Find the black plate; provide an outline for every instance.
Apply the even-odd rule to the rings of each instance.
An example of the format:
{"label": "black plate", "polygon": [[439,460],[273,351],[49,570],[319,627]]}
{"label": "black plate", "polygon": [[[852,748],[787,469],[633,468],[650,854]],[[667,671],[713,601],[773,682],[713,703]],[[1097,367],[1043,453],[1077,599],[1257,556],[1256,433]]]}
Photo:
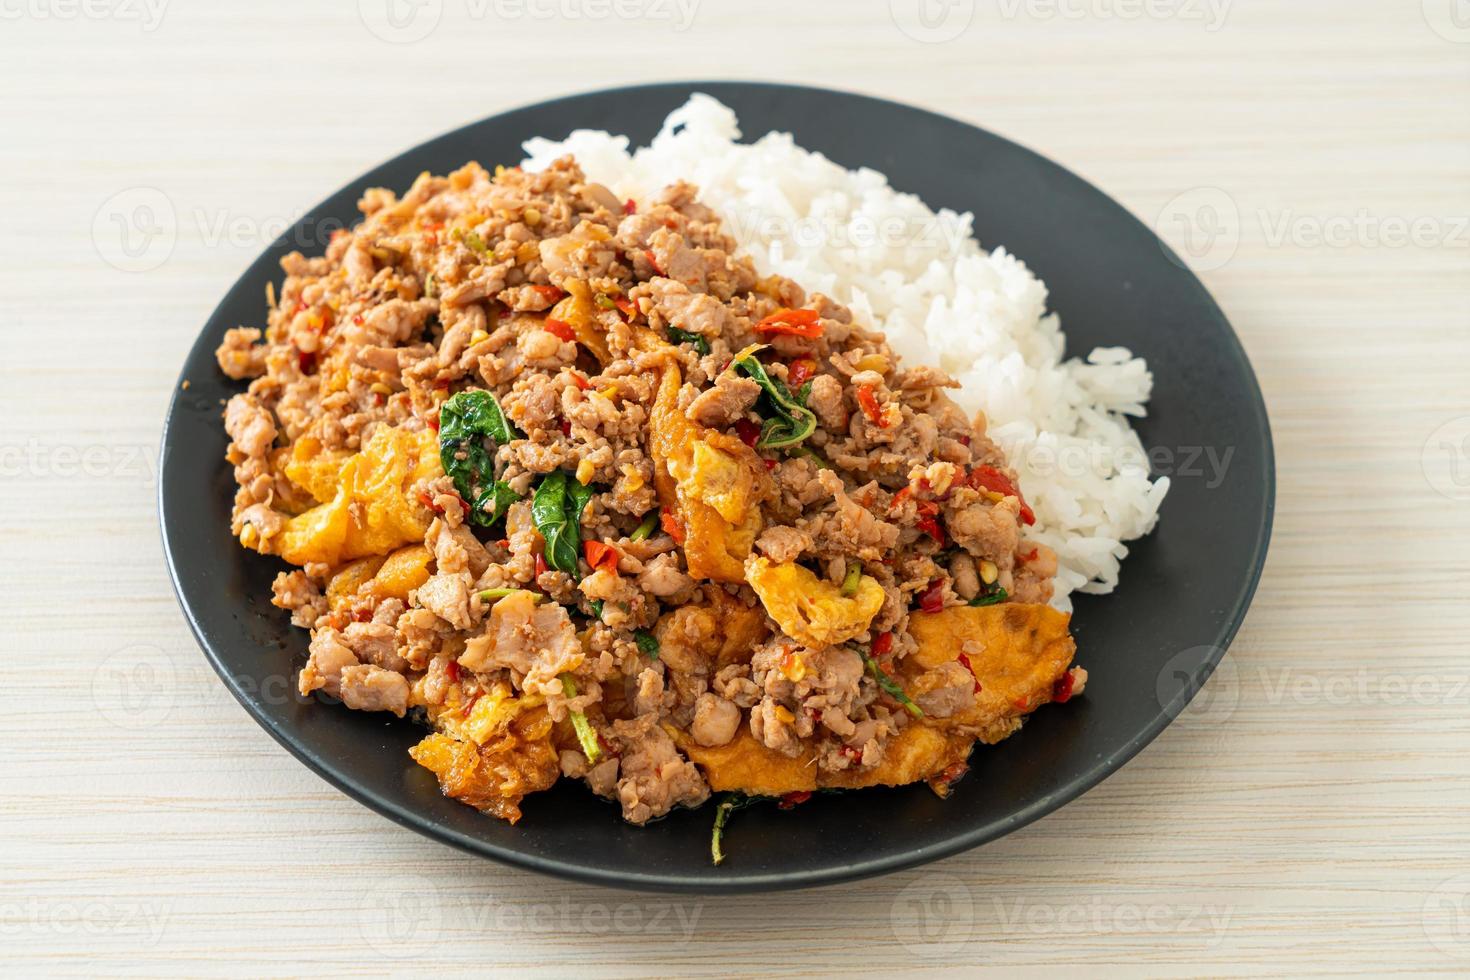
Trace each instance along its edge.
{"label": "black plate", "polygon": [[[732,83],[678,84],[619,89],[575,96],[505,113],[437,138],[369,172],[323,202],[252,264],[208,320],[184,367],[163,435],[160,502],[165,549],[184,612],[211,664],[251,715],[295,756],[346,793],[405,826],[470,852],[538,871],[617,886],[709,892],[751,891],[838,882],[930,862],[1002,836],[1078,797],[1132,757],[1174,718],[1213,670],[1245,614],[1267,551],[1274,500],[1274,463],[1267,415],[1252,370],[1226,319],[1201,284],[1145,226],[1096,189],[1057,165],[993,134],[919,109],[856,95],[801,87]],[[299,699],[292,692],[308,639],[268,602],[278,562],[243,551],[228,532],[233,485],[220,416],[222,400],[239,388],[218,373],[212,353],[227,327],[265,322],[265,284],[280,278],[279,259],[294,248],[319,254],[322,229],[356,220],[355,201],[371,185],[405,189],[421,170],[443,173],[469,160],[513,164],[530,136],[560,138],[574,128],[607,129],[646,144],[667,114],[696,90],[709,93],[736,109],[746,135],[782,129],[846,167],[875,167],[931,206],[974,212],[976,234],[986,246],[1005,245],[1048,283],[1074,354],[1102,345],[1125,345],[1148,360],[1156,379],[1149,417],[1138,425],[1145,446],[1158,449],[1175,476],[1155,534],[1133,545],[1116,594],[1103,598],[1079,597],[1073,622],[1080,662],[1092,672],[1085,697],[1039,711],[1020,733],[997,747],[976,749],[969,774],[945,802],[922,786],[816,799],[788,813],[767,806],[740,812],[731,824],[726,864],[712,868],[707,849],[713,810],[681,811],[643,830],[624,825],[614,808],[569,782],[527,800],[521,823],[514,828],[441,796],[432,775],[409,760],[407,750],[424,732],[412,724]],[[1199,450],[1231,455],[1221,481]]]}

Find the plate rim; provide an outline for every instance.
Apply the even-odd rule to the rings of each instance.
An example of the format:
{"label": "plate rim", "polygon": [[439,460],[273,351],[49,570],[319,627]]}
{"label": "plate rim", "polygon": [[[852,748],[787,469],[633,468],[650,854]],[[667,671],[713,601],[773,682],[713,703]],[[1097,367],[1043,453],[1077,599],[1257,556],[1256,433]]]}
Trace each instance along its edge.
{"label": "plate rim", "polygon": [[1125,220],[1141,228],[1156,241],[1166,258],[1185,271],[1189,286],[1224,328],[1229,352],[1248,382],[1244,405],[1263,441],[1262,468],[1263,519],[1253,544],[1253,560],[1207,657],[1169,703],[1129,740],[1095,762],[1081,777],[1000,819],[918,848],[821,869],[738,874],[726,877],[713,870],[704,878],[674,873],[638,873],[552,859],[492,844],[434,820],[431,815],[397,804],[358,784],[353,777],[312,754],[255,702],[220,659],[184,595],[166,499],[171,431],[187,389],[188,365],[208,342],[204,328],[224,312],[231,296],[257,261],[286,241],[299,220],[252,258],[201,325],[172,391],[161,432],[157,500],[159,526],[170,583],[197,645],[229,692],[259,726],[307,768],[358,803],[427,838],[493,861],[567,880],[631,890],[689,894],[735,894],[821,887],[896,872],[959,854],[1012,833],[1080,798],[1135,757],[1175,720],[1211,676],[1238,633],[1261,581],[1274,527],[1277,481],[1274,439],[1262,387],[1233,325],[1195,272],[1149,226],[1116,199],[1077,173],[1026,145],[971,122],[906,102],[855,91],[801,84],[730,79],[700,79],[626,85],[580,91],[529,104],[513,106],[429,138],[364,171],[302,213],[319,213],[331,198],[420,153],[437,142],[457,138],[511,113],[548,109],[595,96],[698,92],[730,87],[804,92],[879,103],[978,131],[1011,147],[1089,189]]}

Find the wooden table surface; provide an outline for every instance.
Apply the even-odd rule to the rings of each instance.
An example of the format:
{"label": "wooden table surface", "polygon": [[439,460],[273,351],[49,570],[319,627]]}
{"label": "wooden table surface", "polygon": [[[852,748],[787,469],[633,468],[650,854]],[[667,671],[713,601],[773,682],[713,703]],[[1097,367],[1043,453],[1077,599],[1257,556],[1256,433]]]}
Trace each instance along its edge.
{"label": "wooden table surface", "polygon": [[[1007,975],[1082,968],[1087,975],[1463,973],[1470,969],[1470,548],[1470,9],[1457,0],[934,0],[727,3],[705,0],[421,0],[388,16],[387,0],[214,4],[196,0],[8,0],[0,4],[0,300],[4,331],[0,498],[9,655],[0,660],[0,944],[15,975],[208,973],[867,974],[985,967]],[[392,825],[310,774],[249,719],[212,675],[188,633],[166,578],[154,507],[159,427],[181,359],[217,299],[281,225],[372,164],[446,129],[519,104],[602,86],[683,76],[773,79],[849,88],[924,105],[985,126],[1042,151],[1089,178],[1185,249],[1235,325],[1259,375],[1272,415],[1281,475],[1275,539],[1260,591],[1239,638],[1200,703],[1123,770],[1073,804],[1002,841],[919,870],[821,891],[717,900],[616,892],[564,883],[474,860]]]}

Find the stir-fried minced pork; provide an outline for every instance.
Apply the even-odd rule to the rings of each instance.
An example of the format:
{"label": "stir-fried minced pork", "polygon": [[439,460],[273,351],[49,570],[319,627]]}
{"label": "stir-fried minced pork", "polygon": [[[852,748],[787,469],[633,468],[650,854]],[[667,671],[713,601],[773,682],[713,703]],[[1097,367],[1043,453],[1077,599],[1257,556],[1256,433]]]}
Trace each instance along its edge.
{"label": "stir-fried minced pork", "polygon": [[435,729],[413,756],[437,774],[446,793],[514,822],[522,797],[567,776],[620,803],[625,819],[639,824],[728,788],[761,794],[952,779],[975,741],[1004,737],[1037,705],[1080,691],[1064,615],[1046,608],[1057,556],[1026,534],[1032,519],[997,446],[945,395],[952,382],[933,368],[904,369],[882,336],[843,307],[780,276],[761,277],[687,183],[644,201],[619,201],[565,158],[539,174],[469,165],[445,177],[421,176],[403,197],[373,189],[362,197],[363,223],[336,235],[321,258],[291,254],[266,327],[229,330],[217,354],[223,373],[252,381],[224,409],[237,490],[231,527],[245,546],[286,560],[271,600],[312,633],[299,684],[357,709],[416,715]]}

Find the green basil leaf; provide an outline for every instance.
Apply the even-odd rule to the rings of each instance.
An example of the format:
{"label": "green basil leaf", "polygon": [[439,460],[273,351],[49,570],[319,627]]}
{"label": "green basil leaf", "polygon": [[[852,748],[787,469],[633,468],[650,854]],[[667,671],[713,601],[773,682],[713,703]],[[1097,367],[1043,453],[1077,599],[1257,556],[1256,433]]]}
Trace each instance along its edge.
{"label": "green basil leaf", "polygon": [[507,484],[496,479],[494,457],[496,447],[524,437],[506,419],[498,403],[489,391],[471,390],[455,394],[441,407],[439,440],[441,464],[462,498],[471,503],[470,519],[476,524],[488,526],[502,518],[508,506],[520,497]]}
{"label": "green basil leaf", "polygon": [[785,384],[769,375],[753,353],[735,360],[734,364],[762,388],[761,405],[764,409],[762,431],[756,443],[757,448],[788,448],[797,446],[814,432],[817,424],[816,417],[804,404],[810,392],[810,382],[802,387],[800,394],[794,397]]}
{"label": "green basil leaf", "polygon": [[651,634],[642,630],[634,632],[634,639],[641,653],[656,660],[660,650],[659,640]]}
{"label": "green basil leaf", "polygon": [[582,484],[574,478],[568,478],[567,483],[568,511],[569,519],[573,525],[579,528],[582,516],[588,503],[593,495],[591,486]]}
{"label": "green basil leaf", "polygon": [[972,607],[982,607],[1000,603],[1008,599],[1008,592],[996,582],[988,586],[982,586],[982,591],[969,601],[968,605]]}
{"label": "green basil leaf", "polygon": [[492,525],[504,517],[510,505],[521,498],[505,481],[496,481],[492,486],[481,493],[474,503],[475,516],[485,515],[484,525]]}
{"label": "green basil leaf", "polygon": [[579,571],[578,563],[581,547],[580,524],[582,515],[593,493],[593,489],[568,476],[564,471],[557,470],[547,475],[533,497],[532,504],[532,521],[545,541],[545,558],[547,565],[575,577]]}
{"label": "green basil leaf", "polygon": [[670,343],[679,344],[687,343],[693,345],[697,353],[701,356],[707,356],[710,352],[708,340],[702,335],[670,326],[667,332]]}

